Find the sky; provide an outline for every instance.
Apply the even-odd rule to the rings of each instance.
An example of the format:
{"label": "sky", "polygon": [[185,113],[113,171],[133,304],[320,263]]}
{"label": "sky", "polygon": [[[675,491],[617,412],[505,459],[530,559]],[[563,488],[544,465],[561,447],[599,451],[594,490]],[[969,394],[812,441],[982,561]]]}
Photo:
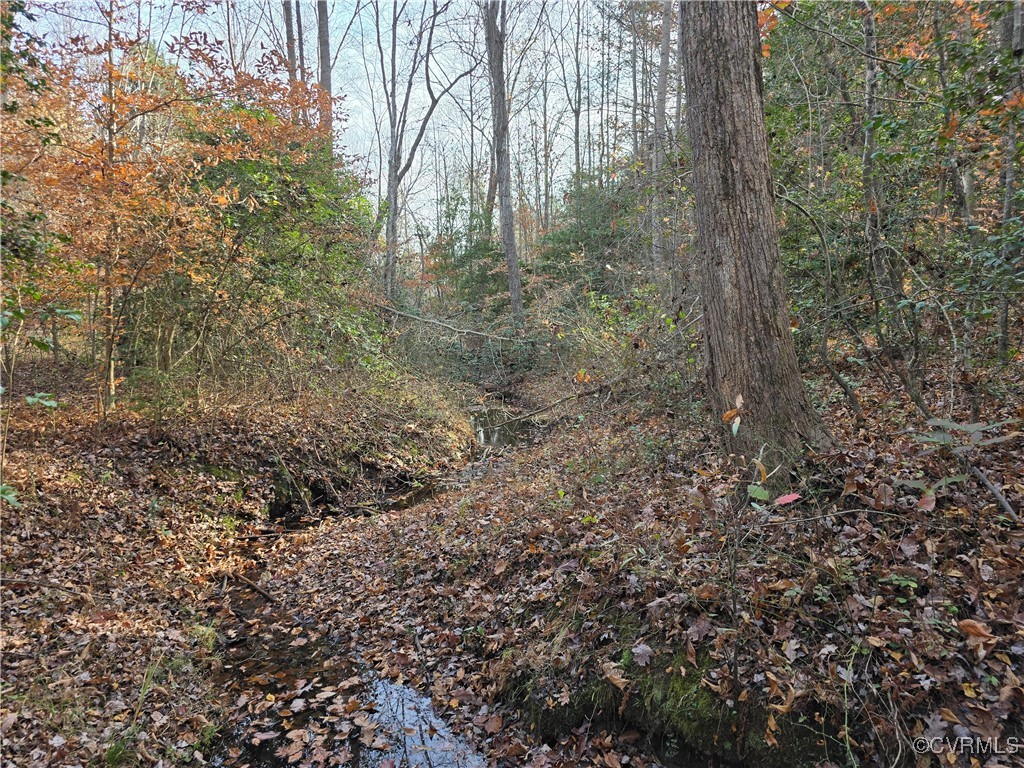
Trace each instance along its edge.
{"label": "sky", "polygon": [[[410,218],[405,228],[434,230],[437,201],[446,175],[453,186],[465,186],[472,133],[478,170],[485,175],[491,133],[487,74],[479,9],[475,0],[451,0],[437,19],[430,73],[437,88],[477,62],[476,69],[439,102],[403,190]],[[552,2],[510,3],[509,36],[506,68],[510,78],[513,160],[523,170],[525,187],[534,176],[543,84],[547,82],[547,116],[554,179],[565,181],[572,165],[572,126],[564,89],[559,82],[572,40],[556,36],[571,23],[574,9],[592,29],[598,6],[583,0]],[[354,170],[368,180],[368,196],[380,199],[388,149],[387,100],[375,20],[380,19],[385,71],[390,69],[390,36],[392,4],[367,0],[328,0],[334,95],[338,100],[338,149],[348,157]],[[124,12],[124,27],[147,36],[153,45],[164,52],[175,37],[191,31],[203,31],[230,47],[242,68],[248,68],[269,50],[285,51],[281,0],[208,1],[118,0]],[[102,10],[109,0],[39,0],[32,5],[37,15],[36,30],[51,43],[71,35],[102,35]],[[398,0],[399,18],[396,43],[400,102],[412,63],[416,33],[430,4],[417,0]],[[317,78],[316,0],[299,0],[306,67],[311,82]],[[409,122],[404,143],[408,149],[429,101],[422,65],[412,77],[408,104]],[[472,94],[474,121],[468,119]],[[543,25],[537,23],[541,12],[547,14]]]}

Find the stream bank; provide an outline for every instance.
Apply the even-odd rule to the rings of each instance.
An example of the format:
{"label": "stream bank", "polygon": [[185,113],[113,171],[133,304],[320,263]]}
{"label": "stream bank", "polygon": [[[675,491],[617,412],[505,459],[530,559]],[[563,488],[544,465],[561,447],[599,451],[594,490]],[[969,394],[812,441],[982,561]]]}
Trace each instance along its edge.
{"label": "stream bank", "polygon": [[[429,755],[430,765],[583,765],[592,757],[604,763],[702,768],[709,765],[806,766],[827,763],[829,750],[821,728],[799,726],[781,713],[771,717],[774,747],[762,737],[771,711],[755,700],[732,708],[705,687],[705,678],[719,674],[708,657],[695,667],[684,652],[664,667],[617,652],[594,671],[579,662],[612,649],[598,637],[591,649],[560,620],[567,602],[551,602],[563,585],[597,586],[579,555],[567,554],[580,546],[594,558],[602,548],[586,520],[564,528],[569,505],[564,492],[540,508],[540,517],[515,516],[515,501],[536,499],[536,489],[521,496],[524,468],[546,454],[546,444],[515,445],[533,434],[533,427],[496,408],[475,408],[471,413],[482,459],[462,469],[445,490],[404,509],[382,508],[368,515],[334,517],[267,552],[259,582],[275,602],[260,619],[244,621],[259,650],[243,662],[279,670],[268,676],[275,690],[259,689],[240,700],[233,715],[240,729],[231,739],[223,765],[283,766],[293,757],[303,765],[338,764],[329,743],[344,743],[342,757],[356,765],[410,764],[409,754]],[[605,602],[586,611],[578,622],[612,621],[605,638],[631,637],[643,613]],[[486,551],[481,526],[501,530],[524,549],[516,553]],[[353,687],[345,700],[365,733],[337,711],[338,679]],[[524,579],[524,566],[541,582],[522,596],[508,578]],[[397,728],[380,714],[395,707],[413,716]],[[261,628],[289,627],[280,643],[260,640]],[[541,641],[545,624],[557,629],[558,637]],[[422,734],[441,734],[441,744],[423,742]],[[301,714],[288,702],[296,696],[303,702]],[[248,741],[261,740],[256,761]],[[258,684],[269,679],[242,675],[242,679]],[[238,669],[224,683],[236,686]],[[515,494],[505,484],[517,477]],[[311,626],[323,633],[307,639]]]}
{"label": "stream bank", "polygon": [[[689,599],[708,603],[719,592],[678,584],[668,565],[683,521],[659,496],[667,486],[644,481],[650,471],[629,442],[633,433],[614,420],[596,426],[579,419],[543,442],[493,451],[480,471],[466,473],[454,487],[402,511],[384,510],[368,517],[331,519],[295,546],[275,551],[268,560],[271,592],[290,596],[312,622],[335,627],[382,676],[430,693],[431,700],[489,762],[502,765],[574,766],[586,764],[697,767],[712,765],[804,767],[845,764],[846,754],[828,710],[774,700],[731,676],[728,627],[709,608],[695,614],[685,608]],[[477,422],[477,435],[506,420],[488,415]]]}
{"label": "stream bank", "polygon": [[[297,408],[254,426],[252,420],[205,421],[201,431],[139,419],[104,425],[86,434],[58,428],[59,439],[27,436],[18,444],[14,467],[36,475],[38,491],[4,535],[17,600],[4,602],[7,657],[15,663],[4,697],[5,743],[34,758],[13,765],[103,764],[121,766],[166,764],[398,766],[422,754],[433,765],[629,765],[705,766],[706,758],[672,754],[665,740],[649,736],[643,708],[629,723],[617,717],[624,693],[615,683],[620,665],[636,705],[643,700],[622,654],[643,638],[644,571],[621,566],[625,531],[606,527],[627,518],[609,492],[621,469],[601,464],[577,431],[543,443],[488,449],[484,461],[463,471],[463,461],[430,453],[435,427],[423,423],[370,453],[345,492],[354,505],[315,501],[311,493],[320,468],[337,472],[336,457],[352,456],[353,432],[307,431],[308,410]],[[292,496],[298,517],[267,520],[282,464],[301,490]],[[437,466],[437,495],[397,510],[410,488],[407,478]],[[40,624],[38,605],[60,608]],[[407,472],[395,487],[386,478],[395,470]],[[628,513],[646,522],[641,505]],[[50,665],[40,674],[40,652]]]}
{"label": "stream bank", "polygon": [[[336,497],[318,493],[306,474],[299,479],[279,462],[281,471],[275,482],[271,517],[279,522],[278,532],[255,537],[235,555],[252,564],[247,574],[225,580],[209,610],[221,638],[223,662],[212,677],[229,727],[212,754],[212,764],[225,767],[272,768],[295,765],[308,767],[342,765],[370,768],[430,766],[434,768],[482,768],[489,764],[482,752],[455,732],[438,715],[430,698],[407,684],[403,676],[386,678],[364,659],[358,641],[348,632],[330,631],[303,619],[259,584],[269,582],[264,553],[308,537],[304,532],[328,518],[405,510],[434,494],[445,481],[438,476],[422,483],[401,475],[385,478],[375,473],[378,491],[373,498],[340,509]],[[481,470],[491,452],[514,445],[530,428],[503,409],[476,407],[468,415],[477,438],[477,461],[461,468],[456,483]],[[484,726],[494,728],[494,719],[487,719]]]}

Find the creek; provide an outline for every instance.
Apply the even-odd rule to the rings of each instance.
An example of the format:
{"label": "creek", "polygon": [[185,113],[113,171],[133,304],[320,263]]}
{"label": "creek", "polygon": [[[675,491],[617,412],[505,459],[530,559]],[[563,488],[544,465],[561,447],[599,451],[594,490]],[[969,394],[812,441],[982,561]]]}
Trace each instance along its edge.
{"label": "creek", "polygon": [[487,406],[478,406],[470,409],[469,413],[471,424],[473,428],[478,446],[484,449],[495,449],[515,445],[530,434],[534,425],[524,419],[516,419],[505,409]]}
{"label": "creek", "polygon": [[[216,687],[224,692],[225,729],[208,762],[219,768],[309,768],[338,765],[360,768],[483,768],[490,764],[480,749],[453,731],[438,714],[429,696],[408,685],[383,677],[361,658],[359,647],[350,636],[306,623],[258,585],[263,557],[255,546],[247,554],[256,567],[224,584],[217,602],[211,605],[222,641],[222,665],[213,678]],[[468,413],[476,436],[478,460],[463,469],[463,475],[484,468],[492,451],[516,444],[533,433],[533,423],[513,419],[508,411],[494,407],[476,407]],[[647,744],[666,766],[693,768],[708,765],[707,759],[690,754],[669,740]]]}
{"label": "creek", "polygon": [[302,625],[284,608],[259,594],[244,582],[225,591],[218,615],[223,643],[223,664],[213,681],[224,693],[225,709],[230,726],[213,753],[210,764],[223,768],[345,765],[366,768],[483,768],[488,762],[469,742],[455,734],[436,713],[430,699],[409,686],[385,679],[360,658],[357,651],[341,637],[333,637],[315,627]]}
{"label": "creek", "polygon": [[[430,699],[412,687],[385,679],[359,658],[358,649],[298,621],[291,613],[255,586],[259,579],[258,568],[223,589],[216,613],[223,641],[223,664],[214,681],[223,692],[231,725],[214,752],[211,764],[225,768],[277,768],[285,766],[347,765],[362,768],[483,768],[488,762],[469,742],[454,733],[436,712]],[[499,408],[478,407],[468,413],[479,449],[485,452],[515,444],[527,430],[522,422],[510,420],[510,413]],[[303,528],[314,521],[304,520],[289,529]],[[253,560],[262,559],[254,550]]]}

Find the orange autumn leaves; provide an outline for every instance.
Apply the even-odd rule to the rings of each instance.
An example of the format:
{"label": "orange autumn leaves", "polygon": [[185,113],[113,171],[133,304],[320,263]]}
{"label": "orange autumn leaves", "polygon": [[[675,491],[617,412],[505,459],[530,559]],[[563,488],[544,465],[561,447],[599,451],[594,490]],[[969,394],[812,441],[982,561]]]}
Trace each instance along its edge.
{"label": "orange autumn leaves", "polygon": [[109,334],[118,332],[111,317],[130,292],[171,271],[191,275],[201,271],[198,254],[226,252],[233,236],[226,219],[236,202],[253,211],[256,201],[240,198],[230,181],[209,182],[209,170],[226,161],[251,160],[276,164],[288,159],[302,162],[303,155],[320,144],[321,129],[303,117],[318,114],[316,92],[272,75],[261,77],[219,66],[211,43],[179,43],[175,55],[182,64],[174,68],[149,46],[111,30],[103,42],[68,39],[40,53],[45,57],[47,88],[37,94],[29,93],[26,83],[13,76],[5,85],[5,99],[17,99],[19,110],[1,123],[5,170],[14,177],[5,186],[5,197],[16,212],[45,216],[41,225],[56,240],[43,259],[4,265],[5,278],[18,284],[31,270],[38,284],[38,302],[81,307],[107,293],[107,308],[91,316],[94,322],[106,321]]}
{"label": "orange autumn leaves", "polygon": [[778,14],[791,4],[791,0],[779,0],[758,9],[758,23],[762,45],[762,54],[765,58],[770,56],[770,47],[767,41],[769,33],[775,28],[778,23]]}

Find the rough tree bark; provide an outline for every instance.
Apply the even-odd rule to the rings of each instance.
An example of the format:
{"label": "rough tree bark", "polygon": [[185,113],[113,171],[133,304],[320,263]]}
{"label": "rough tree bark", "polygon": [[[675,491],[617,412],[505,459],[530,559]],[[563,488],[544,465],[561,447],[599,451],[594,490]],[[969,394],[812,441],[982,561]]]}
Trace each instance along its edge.
{"label": "rough tree bark", "polygon": [[324,99],[321,117],[321,125],[327,129],[330,150],[333,155],[333,128],[332,121],[333,117],[332,102],[332,77],[327,4],[326,0],[318,0],[317,5],[318,33],[319,65],[319,85],[322,92],[321,99]]}
{"label": "rough tree bark", "polygon": [[809,401],[802,382],[789,323],[773,199],[763,105],[761,55],[756,2],[719,2],[690,0],[682,3],[688,130],[692,147],[700,282],[704,317],[707,383],[712,407],[718,418],[739,406],[740,427],[736,435],[725,423],[724,437],[728,450],[753,457],[764,451],[765,462],[787,463],[808,447],[819,450],[832,444],[831,437]]}
{"label": "rough tree bark", "polygon": [[507,266],[510,301],[514,322],[517,328],[522,329],[525,323],[518,255],[515,237],[515,224],[512,203],[511,177],[508,128],[509,124],[504,66],[505,33],[505,14],[506,6],[504,0],[497,0],[484,3],[485,36],[491,84],[496,176],[497,180],[501,238]]}

